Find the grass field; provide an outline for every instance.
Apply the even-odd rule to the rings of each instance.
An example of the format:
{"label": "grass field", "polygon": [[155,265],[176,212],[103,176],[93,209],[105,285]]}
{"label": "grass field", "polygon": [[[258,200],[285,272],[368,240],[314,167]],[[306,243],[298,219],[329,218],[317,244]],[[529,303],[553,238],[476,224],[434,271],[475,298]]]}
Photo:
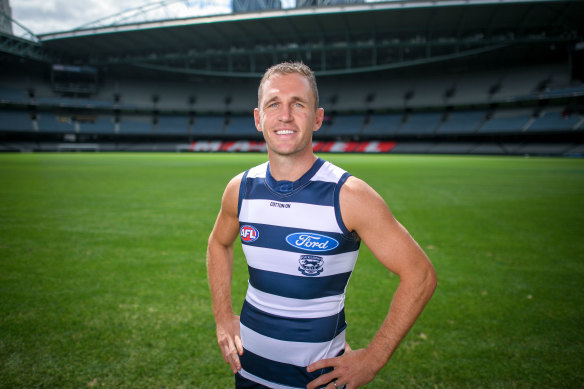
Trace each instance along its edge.
{"label": "grass field", "polygon": [[[233,175],[266,159],[262,154],[0,154],[0,388],[231,388],[233,380],[216,344],[205,266],[206,241],[213,224],[225,184]],[[437,269],[439,283],[434,297],[389,364],[368,388],[580,388],[584,380],[584,159],[433,156],[324,155],[328,159],[367,181],[384,197],[395,214],[426,251]],[[346,298],[348,339],[353,348],[365,346],[385,315],[398,278],[387,273],[363,246]],[[240,246],[235,246],[234,307],[240,307],[246,285],[246,269]]]}

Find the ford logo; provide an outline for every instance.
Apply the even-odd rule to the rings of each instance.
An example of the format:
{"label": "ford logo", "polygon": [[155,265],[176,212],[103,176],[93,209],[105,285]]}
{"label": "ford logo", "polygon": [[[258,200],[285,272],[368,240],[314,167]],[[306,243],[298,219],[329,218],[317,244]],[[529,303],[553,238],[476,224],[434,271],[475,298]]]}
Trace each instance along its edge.
{"label": "ford logo", "polygon": [[323,235],[314,233],[304,232],[288,234],[285,239],[288,244],[294,247],[305,250],[309,251],[318,252],[324,252],[332,250],[339,246],[339,242],[333,238]]}

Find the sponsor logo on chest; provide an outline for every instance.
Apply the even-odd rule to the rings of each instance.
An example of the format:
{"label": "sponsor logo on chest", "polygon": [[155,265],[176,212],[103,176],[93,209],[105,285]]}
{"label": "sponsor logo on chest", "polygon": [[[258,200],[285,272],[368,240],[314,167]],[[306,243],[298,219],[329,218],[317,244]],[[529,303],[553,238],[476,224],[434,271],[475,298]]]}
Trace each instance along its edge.
{"label": "sponsor logo on chest", "polygon": [[283,203],[272,201],[269,203],[270,207],[272,207],[286,209],[287,209],[291,208],[291,204],[287,203]]}
{"label": "sponsor logo on chest", "polygon": [[325,235],[306,232],[301,232],[297,233],[288,234],[285,239],[288,244],[296,248],[316,252],[323,252],[330,251],[339,246],[339,242],[333,238]]}

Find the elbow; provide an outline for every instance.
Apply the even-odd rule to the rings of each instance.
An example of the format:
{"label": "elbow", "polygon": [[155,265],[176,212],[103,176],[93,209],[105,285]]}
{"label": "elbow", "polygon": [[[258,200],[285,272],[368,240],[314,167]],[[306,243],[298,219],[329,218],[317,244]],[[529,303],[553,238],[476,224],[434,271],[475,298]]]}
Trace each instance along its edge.
{"label": "elbow", "polygon": [[207,240],[207,247],[208,249],[213,246],[216,242],[216,240],[215,231],[212,231],[209,236]]}
{"label": "elbow", "polygon": [[233,246],[234,246],[233,242],[229,243],[224,242],[217,237],[213,232],[208,239],[207,250],[207,265],[215,258],[221,258],[227,256],[231,256],[233,252]]}
{"label": "elbow", "polygon": [[226,246],[226,245],[222,243],[218,236],[216,235],[214,231],[210,234],[210,235],[207,242],[207,255],[216,252],[222,248]]}
{"label": "elbow", "polygon": [[409,290],[416,299],[424,304],[430,300],[437,287],[437,277],[435,269],[429,260],[419,263],[415,266],[410,267],[408,272],[401,274],[397,274],[400,278],[400,288],[403,284],[404,289]]}
{"label": "elbow", "polygon": [[432,296],[437,287],[437,275],[435,270],[432,264],[429,261],[424,272],[423,279],[422,284],[423,282],[423,288],[426,292],[428,299]]}

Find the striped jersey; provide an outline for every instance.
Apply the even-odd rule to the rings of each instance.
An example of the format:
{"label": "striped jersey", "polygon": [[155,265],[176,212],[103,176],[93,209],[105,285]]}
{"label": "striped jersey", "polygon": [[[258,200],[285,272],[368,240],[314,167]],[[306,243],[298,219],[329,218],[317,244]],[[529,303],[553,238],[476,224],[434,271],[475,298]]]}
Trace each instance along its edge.
{"label": "striped jersey", "polygon": [[271,388],[305,388],[308,383],[327,371],[308,373],[305,367],[316,361],[340,355],[344,351],[346,325],[344,313],[344,303],[346,287],[357,259],[360,243],[357,237],[346,228],[341,218],[339,202],[340,188],[349,176],[347,172],[320,158],[298,181],[277,181],[271,176],[268,161],[245,172],[240,185],[238,208],[241,240],[249,271],[249,285],[240,318],[241,335],[244,351],[241,357],[242,369],[240,373],[243,377]]}

